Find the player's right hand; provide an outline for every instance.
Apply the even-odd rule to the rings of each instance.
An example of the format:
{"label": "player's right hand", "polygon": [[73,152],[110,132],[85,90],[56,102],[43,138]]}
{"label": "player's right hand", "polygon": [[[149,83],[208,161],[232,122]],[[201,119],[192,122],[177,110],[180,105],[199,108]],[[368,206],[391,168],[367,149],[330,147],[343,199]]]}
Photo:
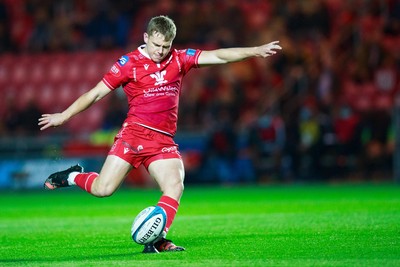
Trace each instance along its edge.
{"label": "player's right hand", "polygon": [[62,113],[56,113],[54,114],[43,114],[40,119],[39,117],[39,121],[38,125],[41,126],[40,130],[44,130],[50,127],[56,127],[62,125],[65,121],[65,119]]}

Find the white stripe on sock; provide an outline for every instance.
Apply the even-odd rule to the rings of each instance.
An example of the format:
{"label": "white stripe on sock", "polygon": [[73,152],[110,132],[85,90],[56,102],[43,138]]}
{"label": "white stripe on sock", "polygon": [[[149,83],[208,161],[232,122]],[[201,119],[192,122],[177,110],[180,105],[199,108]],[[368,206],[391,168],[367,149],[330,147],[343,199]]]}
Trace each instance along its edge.
{"label": "white stripe on sock", "polygon": [[93,173],[89,175],[85,182],[85,186],[84,186],[86,191],[88,191],[86,187],[87,185],[88,180],[90,179],[92,175],[96,175]]}
{"label": "white stripe on sock", "polygon": [[158,202],[161,204],[168,206],[174,210],[175,210],[176,213],[177,211],[177,209],[170,205],[164,202]]}

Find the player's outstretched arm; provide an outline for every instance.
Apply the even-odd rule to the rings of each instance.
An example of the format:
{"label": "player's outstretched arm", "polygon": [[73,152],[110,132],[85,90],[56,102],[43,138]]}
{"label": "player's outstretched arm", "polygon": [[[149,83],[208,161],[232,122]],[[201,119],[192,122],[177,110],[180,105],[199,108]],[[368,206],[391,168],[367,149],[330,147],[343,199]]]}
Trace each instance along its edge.
{"label": "player's outstretched arm", "polygon": [[41,126],[40,130],[44,130],[50,127],[56,127],[62,125],[72,117],[77,114],[85,110],[111,92],[111,91],[101,80],[96,86],[89,91],[85,93],[72,103],[67,109],[60,113],[48,114],[43,114],[39,119],[38,125]]}
{"label": "player's outstretched arm", "polygon": [[277,51],[283,48],[279,45],[279,41],[274,41],[260,46],[254,47],[247,47],[229,48],[225,48],[208,51],[203,51],[200,55],[198,61],[199,66],[205,66],[209,65],[222,64],[239,61],[249,58],[254,57],[261,57],[265,58],[273,55],[277,53]]}

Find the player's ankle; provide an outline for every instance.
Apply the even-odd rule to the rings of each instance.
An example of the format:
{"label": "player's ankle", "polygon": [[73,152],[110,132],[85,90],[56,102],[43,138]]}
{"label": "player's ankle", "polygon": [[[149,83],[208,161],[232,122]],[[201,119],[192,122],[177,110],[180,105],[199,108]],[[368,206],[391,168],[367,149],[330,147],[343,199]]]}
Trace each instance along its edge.
{"label": "player's ankle", "polygon": [[81,173],[77,172],[73,172],[71,173],[70,173],[67,180],[68,180],[68,184],[71,185],[69,186],[76,185],[75,180],[76,176]]}

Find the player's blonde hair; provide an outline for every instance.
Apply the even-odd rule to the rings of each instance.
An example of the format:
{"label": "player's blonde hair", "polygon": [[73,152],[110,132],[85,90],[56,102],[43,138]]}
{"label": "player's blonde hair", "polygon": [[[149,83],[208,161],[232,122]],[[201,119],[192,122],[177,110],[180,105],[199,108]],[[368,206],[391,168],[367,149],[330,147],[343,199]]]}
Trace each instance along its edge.
{"label": "player's blonde hair", "polygon": [[154,32],[158,32],[165,36],[165,41],[169,41],[174,39],[176,35],[176,28],[175,24],[173,20],[166,16],[161,15],[159,16],[153,17],[149,22],[147,28],[147,33],[150,37]]}

